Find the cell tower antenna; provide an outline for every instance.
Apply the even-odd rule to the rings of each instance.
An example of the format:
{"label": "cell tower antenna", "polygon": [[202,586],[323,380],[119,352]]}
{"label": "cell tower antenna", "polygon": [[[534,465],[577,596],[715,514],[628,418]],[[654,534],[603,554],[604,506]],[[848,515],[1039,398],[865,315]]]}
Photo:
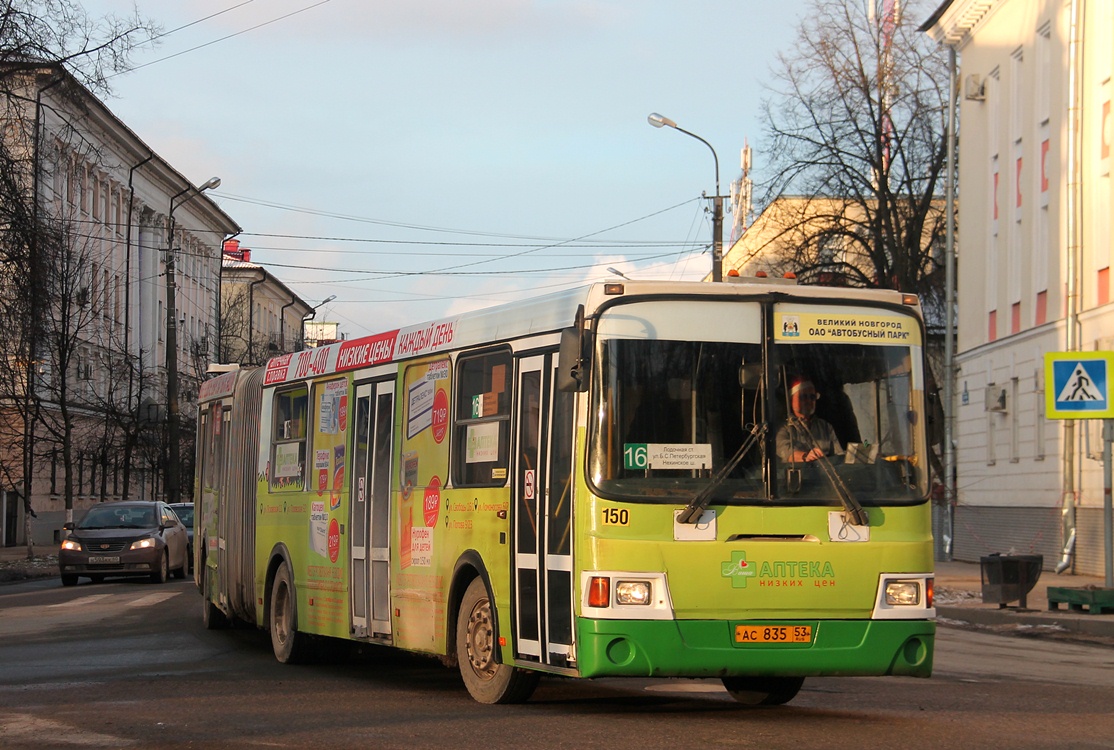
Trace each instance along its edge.
{"label": "cell tower antenna", "polygon": [[731,184],[731,194],[733,221],[732,238],[733,243],[744,233],[749,225],[752,209],[752,182],[749,175],[751,167],[752,151],[745,138],[744,145],[740,155],[741,177]]}

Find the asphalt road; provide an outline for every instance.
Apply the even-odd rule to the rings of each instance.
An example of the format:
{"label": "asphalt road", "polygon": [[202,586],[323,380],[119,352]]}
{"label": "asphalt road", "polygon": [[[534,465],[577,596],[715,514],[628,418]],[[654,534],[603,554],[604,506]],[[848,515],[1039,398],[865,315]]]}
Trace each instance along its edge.
{"label": "asphalt road", "polygon": [[220,747],[333,748],[563,748],[816,747],[836,748],[1107,747],[1114,745],[1114,651],[1106,647],[941,628],[934,678],[818,678],[810,680],[789,706],[757,710],[740,707],[715,680],[577,680],[545,678],[529,704],[485,707],[470,700],[456,673],[431,659],[380,648],[336,649],[324,663],[289,667],[274,662],[266,635],[251,629],[205,631],[200,621],[200,599],[190,581],[155,585],[142,582],[112,582],[64,589],[53,579],[0,586],[0,748]]}

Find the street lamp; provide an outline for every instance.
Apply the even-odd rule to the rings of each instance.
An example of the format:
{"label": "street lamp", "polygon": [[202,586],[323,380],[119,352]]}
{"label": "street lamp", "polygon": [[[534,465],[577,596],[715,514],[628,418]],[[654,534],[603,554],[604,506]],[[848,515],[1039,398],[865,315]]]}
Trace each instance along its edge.
{"label": "street lamp", "polygon": [[[214,177],[198,187],[190,185],[170,198],[167,224],[167,256],[166,260],[167,298],[166,364],[167,378],[166,389],[168,406],[167,411],[167,425],[169,454],[168,459],[166,490],[168,502],[178,502],[180,493],[179,461],[180,457],[180,420],[178,394],[178,357],[174,233],[175,226],[173,216],[175,209],[205,191],[220,186],[220,177]],[[177,200],[191,191],[196,191],[181,201]]]}
{"label": "street lamp", "polygon": [[715,177],[716,189],[713,201],[713,256],[712,279],[715,283],[722,280],[723,211],[723,197],[720,193],[720,186],[718,157],[714,149],[709,142],[696,134],[679,127],[674,121],[657,113],[651,113],[648,117],[648,122],[656,128],[669,127],[696,139],[705,144],[712,152],[715,163]]}
{"label": "street lamp", "polygon": [[612,274],[620,277],[627,280],[630,280],[629,277],[619,270],[613,267],[607,267],[606,271]]}
{"label": "street lamp", "polygon": [[305,339],[305,322],[306,322],[315,318],[317,309],[336,299],[336,295],[331,295],[316,305],[310,308],[309,312],[304,315],[302,321],[302,341],[304,347]]}

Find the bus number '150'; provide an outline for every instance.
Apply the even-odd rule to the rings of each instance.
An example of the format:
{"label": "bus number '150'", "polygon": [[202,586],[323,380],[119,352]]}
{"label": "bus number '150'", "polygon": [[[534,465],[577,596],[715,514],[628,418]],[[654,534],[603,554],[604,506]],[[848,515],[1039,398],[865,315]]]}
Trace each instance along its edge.
{"label": "bus number '150'", "polygon": [[602,511],[603,525],[629,526],[629,510],[617,508],[605,508]]}

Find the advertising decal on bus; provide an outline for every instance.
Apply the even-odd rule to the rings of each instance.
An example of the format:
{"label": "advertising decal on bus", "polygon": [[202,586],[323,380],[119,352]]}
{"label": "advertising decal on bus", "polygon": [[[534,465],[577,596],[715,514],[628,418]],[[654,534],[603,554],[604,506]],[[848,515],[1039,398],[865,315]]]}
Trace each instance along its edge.
{"label": "advertising decal on bus", "polygon": [[406,429],[402,447],[402,463],[399,541],[401,555],[399,563],[400,570],[408,568],[429,568],[434,564],[436,531],[441,502],[441,488],[448,473],[448,443],[444,441],[444,427],[447,423],[448,395],[451,367],[448,358],[410,366],[405,371],[404,382],[407,398],[405,406]]}
{"label": "advertising decal on bus", "polygon": [[268,362],[263,385],[271,385],[328,373],[348,371],[386,363],[398,358],[416,356],[449,349],[453,343],[457,320],[452,320],[398,329],[384,333],[276,357]]}

